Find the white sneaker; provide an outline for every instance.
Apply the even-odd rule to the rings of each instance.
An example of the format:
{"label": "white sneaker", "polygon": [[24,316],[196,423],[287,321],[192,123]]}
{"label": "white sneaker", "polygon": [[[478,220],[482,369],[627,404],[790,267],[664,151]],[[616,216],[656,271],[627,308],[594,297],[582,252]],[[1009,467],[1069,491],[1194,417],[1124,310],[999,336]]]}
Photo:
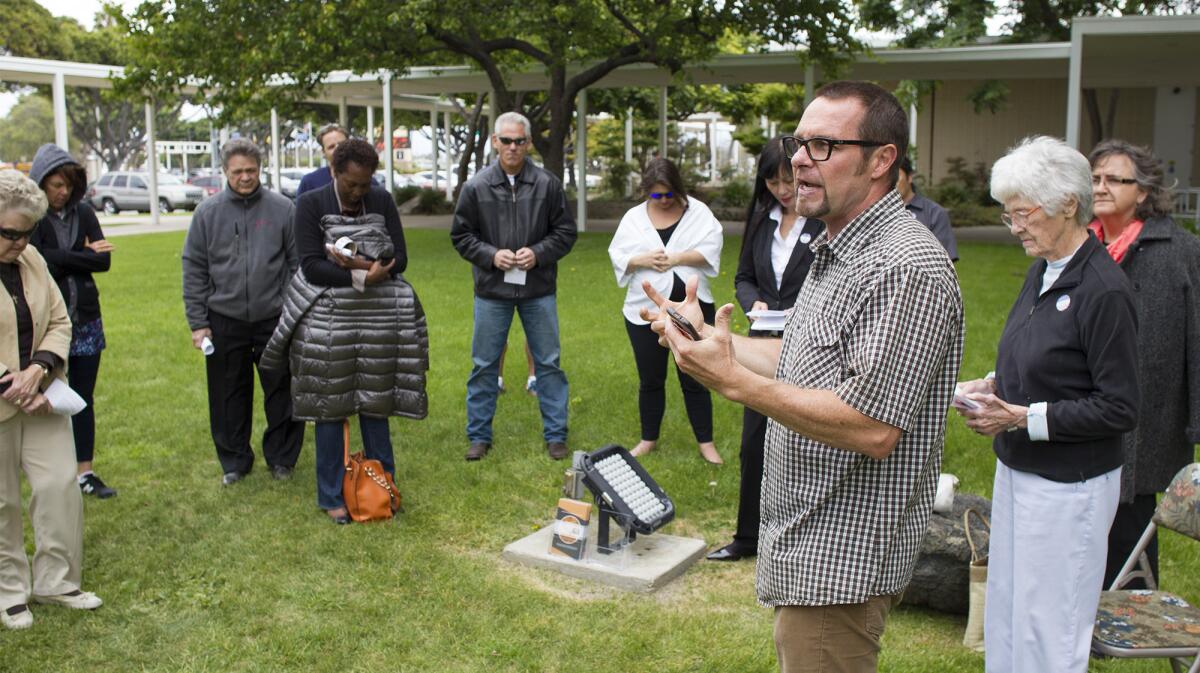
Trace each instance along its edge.
{"label": "white sneaker", "polygon": [[35,603],[57,605],[73,609],[90,610],[100,607],[103,603],[101,599],[93,593],[80,591],[76,590],[75,592],[51,596],[44,596],[34,595],[33,599]]}
{"label": "white sneaker", "polygon": [[506,390],[503,377],[498,377],[498,391],[505,394]]}
{"label": "white sneaker", "polygon": [[[12,607],[7,610],[0,611],[0,622],[6,628],[10,630],[19,630],[31,628],[34,622],[32,612],[24,604]],[[8,611],[18,607],[22,609],[12,614]]]}
{"label": "white sneaker", "polygon": [[537,381],[537,376],[529,376],[526,383],[525,388],[526,392],[531,395],[536,397],[537,395],[536,385]]}

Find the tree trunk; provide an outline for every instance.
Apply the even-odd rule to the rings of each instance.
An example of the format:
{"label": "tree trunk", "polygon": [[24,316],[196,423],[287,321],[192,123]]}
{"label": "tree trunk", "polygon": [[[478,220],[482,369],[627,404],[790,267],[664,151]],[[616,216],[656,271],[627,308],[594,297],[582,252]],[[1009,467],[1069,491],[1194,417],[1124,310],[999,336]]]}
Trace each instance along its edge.
{"label": "tree trunk", "polygon": [[467,122],[467,129],[457,169],[458,182],[453,192],[453,200],[457,203],[458,196],[467,179],[469,165],[476,151],[476,147],[483,144],[477,137],[485,101],[487,95],[480,95],[469,114],[463,109],[459,109]]}

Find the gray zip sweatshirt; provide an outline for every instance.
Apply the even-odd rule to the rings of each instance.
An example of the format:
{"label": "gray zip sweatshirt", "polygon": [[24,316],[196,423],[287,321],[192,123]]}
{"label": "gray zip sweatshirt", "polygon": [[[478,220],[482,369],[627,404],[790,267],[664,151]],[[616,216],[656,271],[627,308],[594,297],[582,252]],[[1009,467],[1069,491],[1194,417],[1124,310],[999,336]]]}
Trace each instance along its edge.
{"label": "gray zip sweatshirt", "polygon": [[182,257],[183,276],[182,283],[186,316],[192,331],[209,326],[209,313],[214,312],[230,318],[250,322],[276,318],[282,312],[282,296],[299,263],[293,237],[293,202],[285,197],[260,187],[256,192],[244,198],[229,187],[201,202],[195,211],[185,242]]}

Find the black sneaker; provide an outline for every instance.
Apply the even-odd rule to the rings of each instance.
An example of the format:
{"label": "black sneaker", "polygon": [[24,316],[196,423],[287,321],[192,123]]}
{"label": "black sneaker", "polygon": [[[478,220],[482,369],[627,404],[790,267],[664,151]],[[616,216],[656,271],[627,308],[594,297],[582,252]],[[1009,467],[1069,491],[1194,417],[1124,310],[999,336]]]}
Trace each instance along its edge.
{"label": "black sneaker", "polygon": [[92,495],[100,499],[106,499],[117,495],[117,491],[107,486],[96,474],[92,473],[85,476],[79,484],[83,494]]}
{"label": "black sneaker", "polygon": [[281,465],[276,465],[271,467],[271,472],[273,479],[281,481],[291,480],[295,468]]}

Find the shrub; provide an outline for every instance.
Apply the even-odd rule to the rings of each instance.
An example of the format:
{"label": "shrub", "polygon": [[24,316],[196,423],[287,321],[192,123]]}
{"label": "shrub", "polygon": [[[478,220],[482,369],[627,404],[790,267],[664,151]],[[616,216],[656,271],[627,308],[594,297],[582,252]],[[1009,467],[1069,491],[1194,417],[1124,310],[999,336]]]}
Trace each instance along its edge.
{"label": "shrub", "polygon": [[608,162],[600,190],[605,194],[614,198],[624,198],[630,177],[634,173],[635,164],[621,160],[616,160]]}
{"label": "shrub", "polygon": [[453,213],[453,205],[448,201],[444,192],[427,188],[420,189],[418,202],[413,212],[417,214],[434,215]]}
{"label": "shrub", "polygon": [[407,202],[421,193],[421,188],[414,185],[407,185],[409,186],[396,187],[393,192],[393,196],[395,203],[399,206]]}
{"label": "shrub", "polygon": [[981,206],[991,206],[995,205],[990,195],[990,167],[979,161],[972,167],[968,167],[966,160],[961,157],[952,157],[947,159],[948,169],[947,176],[928,190],[928,196],[948,209],[951,205],[966,204],[973,204]]}
{"label": "shrub", "polygon": [[732,207],[746,208],[753,196],[753,191],[750,183],[744,180],[737,180],[735,179],[725,184],[718,192],[716,198],[716,202],[721,205]]}

